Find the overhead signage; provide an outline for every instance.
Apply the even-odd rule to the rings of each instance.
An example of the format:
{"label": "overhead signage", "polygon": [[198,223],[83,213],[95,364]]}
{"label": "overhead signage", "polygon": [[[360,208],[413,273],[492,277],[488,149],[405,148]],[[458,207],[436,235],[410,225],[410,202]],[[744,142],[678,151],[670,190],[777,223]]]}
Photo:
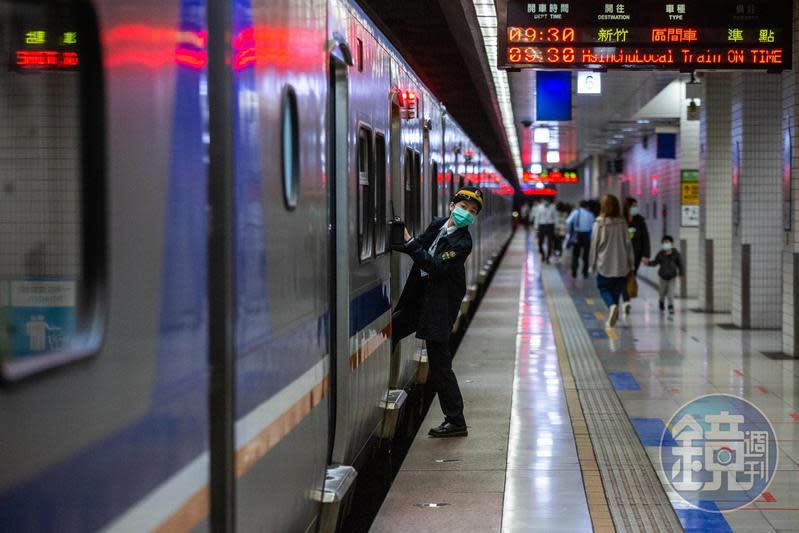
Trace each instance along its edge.
{"label": "overhead signage", "polygon": [[788,0],[712,0],[676,2],[672,0],[629,0],[612,2],[588,0],[552,3],[507,0],[507,26],[499,29],[498,66],[507,69],[534,68],[572,68],[694,70],[724,70],[757,69],[778,72],[791,67],[792,45],[792,2]]}
{"label": "overhead signage", "polygon": [[556,183],[578,183],[578,176],[576,172],[571,170],[563,171],[555,169],[556,170],[545,170],[540,173],[524,172],[521,180],[526,183],[547,183],[551,184]]}
{"label": "overhead signage", "polygon": [[577,74],[577,94],[601,94],[601,73],[592,71],[579,71]]}

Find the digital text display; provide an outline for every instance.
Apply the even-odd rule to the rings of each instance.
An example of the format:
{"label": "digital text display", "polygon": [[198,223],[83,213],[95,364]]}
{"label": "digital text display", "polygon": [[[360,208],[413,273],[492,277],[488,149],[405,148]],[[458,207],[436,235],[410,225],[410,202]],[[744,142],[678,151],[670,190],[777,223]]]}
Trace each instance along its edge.
{"label": "digital text display", "polygon": [[12,50],[11,69],[19,72],[32,71],[45,71],[49,70],[64,71],[75,70],[80,66],[78,47],[78,32],[60,27],[50,23],[49,25],[41,24],[33,25],[18,32],[17,44]]}
{"label": "digital text display", "polygon": [[598,66],[606,69],[629,68],[680,70],[713,69],[761,69],[775,72],[790,68],[792,48],[792,12],[790,0],[713,0],[676,2],[672,0],[628,0],[620,2],[589,0],[551,3],[508,0],[507,27],[499,27],[498,65],[502,68],[553,68]]}

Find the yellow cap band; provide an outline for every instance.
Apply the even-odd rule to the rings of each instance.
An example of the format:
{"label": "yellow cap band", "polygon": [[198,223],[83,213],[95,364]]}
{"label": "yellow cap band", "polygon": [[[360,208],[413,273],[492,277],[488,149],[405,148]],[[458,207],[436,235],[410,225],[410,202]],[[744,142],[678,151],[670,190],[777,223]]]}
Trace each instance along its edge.
{"label": "yellow cap band", "polygon": [[462,189],[455,194],[455,197],[461,196],[465,196],[470,198],[478,202],[481,207],[483,205],[483,201],[482,197],[474,192],[464,189]]}

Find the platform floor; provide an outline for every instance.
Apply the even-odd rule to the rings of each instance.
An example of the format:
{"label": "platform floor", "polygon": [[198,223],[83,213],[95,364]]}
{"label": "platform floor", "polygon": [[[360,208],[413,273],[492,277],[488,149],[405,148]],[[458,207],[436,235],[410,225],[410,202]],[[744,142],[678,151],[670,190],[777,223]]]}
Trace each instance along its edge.
{"label": "platform floor", "polygon": [[[694,313],[695,302],[679,299],[675,316],[659,313],[655,289],[643,283],[631,317],[612,330],[604,329],[605,310],[592,279],[572,280],[558,263],[541,267],[533,238],[520,230],[512,241],[458,351],[454,367],[463,391],[469,438],[430,439],[426,428],[437,425],[443,417],[434,403],[372,527],[372,531],[457,532],[523,532],[638,531],[799,532],[799,360],[775,357],[781,346],[780,332],[732,330],[730,315]],[[721,514],[701,511],[688,506],[669,486],[660,468],[659,440],[667,421],[685,403],[703,395],[717,392],[737,395],[755,403],[771,421],[779,439],[779,468],[766,493],[746,508]]]}

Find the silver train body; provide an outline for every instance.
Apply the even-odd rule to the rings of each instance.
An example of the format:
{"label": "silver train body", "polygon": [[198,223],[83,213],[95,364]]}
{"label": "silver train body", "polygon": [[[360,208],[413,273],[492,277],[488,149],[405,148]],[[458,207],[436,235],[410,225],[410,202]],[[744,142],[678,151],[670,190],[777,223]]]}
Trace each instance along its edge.
{"label": "silver train body", "polygon": [[[51,199],[32,207],[34,221],[26,221],[24,210],[0,220],[0,239],[16,233],[15,253],[27,259],[0,270],[0,311],[9,329],[19,308],[14,287],[76,287],[77,299],[51,316],[50,330],[65,308],[79,317],[60,326],[73,336],[65,346],[48,345],[34,355],[14,351],[12,337],[3,353],[5,374],[0,390],[0,531],[86,531],[207,530],[213,489],[209,465],[216,452],[209,437],[209,401],[215,366],[208,340],[210,321],[208,234],[216,221],[208,215],[209,107],[206,6],[202,0],[164,0],[132,3],[100,0],[71,12],[83,40],[96,30],[99,72],[7,72],[0,75],[0,98],[6,104],[0,127],[38,142],[33,158],[71,161],[72,190],[56,164],[38,185]],[[347,0],[234,0],[232,7],[232,109],[235,217],[233,241],[236,292],[231,319],[235,342],[235,415],[234,512],[238,531],[301,532],[317,529],[322,506],[317,499],[328,464],[356,465],[387,415],[379,404],[388,392],[413,386],[421,341],[409,337],[391,354],[391,309],[412,266],[407,257],[388,251],[387,218],[404,217],[413,233],[422,232],[432,217],[447,213],[449,198],[461,183],[483,185],[487,202],[472,232],[475,246],[467,264],[469,290],[461,310],[465,316],[490,263],[511,235],[511,197],[496,194],[504,180],[365,15]],[[22,147],[2,137],[0,208],[20,205]],[[92,130],[106,148],[102,175],[86,175],[92,155]],[[71,252],[76,264],[56,273],[48,257]],[[86,97],[92,80],[74,81],[100,73],[99,101]],[[14,2],[3,0],[2,23],[7,31],[19,18],[8,14]],[[17,125],[37,110],[39,123],[23,130]],[[75,107],[97,105],[105,119],[98,118]],[[97,26],[81,23],[94,8]],[[103,217],[93,220],[86,208],[91,203]],[[80,50],[82,66],[91,60],[89,48]],[[27,223],[45,236],[27,237]],[[24,35],[37,28],[33,23],[17,30]],[[62,230],[73,247],[64,252]],[[48,259],[36,264],[31,249]],[[29,339],[40,330],[25,325]],[[65,124],[64,113],[80,115]]]}

